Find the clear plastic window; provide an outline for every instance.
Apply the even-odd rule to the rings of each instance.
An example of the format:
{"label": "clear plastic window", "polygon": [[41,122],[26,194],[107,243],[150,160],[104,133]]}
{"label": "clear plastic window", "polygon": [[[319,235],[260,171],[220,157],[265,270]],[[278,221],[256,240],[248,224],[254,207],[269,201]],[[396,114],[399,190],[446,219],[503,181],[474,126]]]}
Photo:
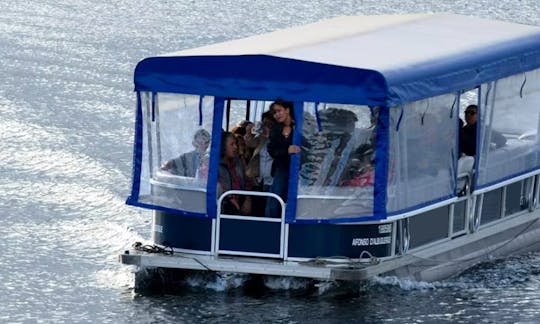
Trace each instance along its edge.
{"label": "clear plastic window", "polygon": [[322,218],[334,218],[364,216],[372,215],[373,209],[374,162],[375,144],[375,121],[376,109],[371,109],[366,106],[360,106],[324,103],[317,104],[305,102],[303,116],[303,134],[298,196],[297,218],[313,218],[313,215],[322,215]]}
{"label": "clear plastic window", "polygon": [[488,84],[482,85],[481,94],[479,121],[480,150],[477,150],[479,166],[478,182],[480,186],[492,183],[508,177],[536,169],[539,165],[540,141],[537,135],[540,127],[540,69],[496,81]]}
{"label": "clear plastic window", "polygon": [[387,212],[398,211],[438,200],[453,194],[455,185],[455,163],[458,152],[457,141],[458,105],[456,95],[448,94],[407,104],[402,107],[394,107],[390,109],[390,140]]}
{"label": "clear plastic window", "polygon": [[209,150],[211,138],[213,106],[214,102],[213,97],[206,97],[190,95],[162,93],[155,94],[147,93],[142,93],[143,127],[143,152],[141,164],[140,197],[139,201],[145,203],[168,208],[201,213],[206,212],[206,204],[205,193],[208,173],[205,169],[208,165]]}
{"label": "clear plastic window", "polygon": [[243,121],[248,120],[252,122],[261,120],[262,112],[267,111],[272,101],[244,100],[231,100],[226,102],[225,111],[223,118],[222,127],[223,130],[233,131],[236,126],[240,125]]}

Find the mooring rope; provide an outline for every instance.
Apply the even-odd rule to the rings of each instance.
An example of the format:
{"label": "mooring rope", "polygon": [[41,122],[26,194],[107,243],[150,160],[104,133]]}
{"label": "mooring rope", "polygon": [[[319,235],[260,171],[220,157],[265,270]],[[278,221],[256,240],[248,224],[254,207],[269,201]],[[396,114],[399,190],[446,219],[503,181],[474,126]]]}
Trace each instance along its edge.
{"label": "mooring rope", "polygon": [[134,242],[132,246],[135,250],[150,253],[160,253],[166,255],[173,255],[174,251],[172,247],[161,247],[154,244],[154,245],[143,244],[140,242]]}

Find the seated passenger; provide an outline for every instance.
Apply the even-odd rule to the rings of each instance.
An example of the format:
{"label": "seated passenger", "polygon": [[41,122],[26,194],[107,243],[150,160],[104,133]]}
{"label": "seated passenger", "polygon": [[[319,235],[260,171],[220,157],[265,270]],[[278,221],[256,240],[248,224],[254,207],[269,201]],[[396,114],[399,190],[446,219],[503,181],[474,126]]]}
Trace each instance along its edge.
{"label": "seated passenger", "polygon": [[210,143],[210,136],[209,132],[203,129],[200,129],[195,132],[193,139],[192,144],[195,149],[192,151],[182,154],[176,158],[167,161],[161,166],[161,170],[168,171],[176,175],[188,177],[195,177],[204,155]]}
{"label": "seated passenger", "polygon": [[[251,181],[246,175],[246,169],[244,161],[238,155],[238,148],[236,140],[233,134],[225,132],[222,137],[218,178],[218,196],[227,191],[232,190],[251,190]],[[221,212],[225,214],[236,215],[249,215],[251,212],[251,197],[243,195],[228,195],[223,201]]]}
{"label": "seated passenger", "polygon": [[[459,145],[460,153],[465,155],[472,156],[476,155],[477,122],[477,105],[468,105],[465,111],[465,115],[466,125],[460,129]],[[493,143],[496,148],[500,148],[506,144],[506,139],[503,135],[493,129],[491,132],[491,143]]]}

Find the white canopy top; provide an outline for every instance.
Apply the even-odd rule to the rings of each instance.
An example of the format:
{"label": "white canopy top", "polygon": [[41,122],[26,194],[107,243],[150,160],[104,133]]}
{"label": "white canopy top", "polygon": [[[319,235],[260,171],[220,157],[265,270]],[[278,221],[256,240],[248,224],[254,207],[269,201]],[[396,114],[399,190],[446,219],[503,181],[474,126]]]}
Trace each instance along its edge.
{"label": "white canopy top", "polygon": [[533,35],[540,35],[540,27],[530,26],[443,13],[438,14],[385,15],[381,16],[352,16],[338,17],[302,26],[289,28],[269,33],[168,54],[167,56],[237,55],[262,54],[327,64],[376,70],[382,73],[424,62],[466,53],[474,56],[476,51],[490,46]]}
{"label": "white canopy top", "polygon": [[241,98],[287,98],[291,100],[350,103],[370,105],[395,105],[477,86],[483,83],[539,68],[540,64],[540,27],[442,13],[432,14],[339,17],[315,23],[245,38],[148,58],[138,64],[135,75],[136,90],[189,93]]}

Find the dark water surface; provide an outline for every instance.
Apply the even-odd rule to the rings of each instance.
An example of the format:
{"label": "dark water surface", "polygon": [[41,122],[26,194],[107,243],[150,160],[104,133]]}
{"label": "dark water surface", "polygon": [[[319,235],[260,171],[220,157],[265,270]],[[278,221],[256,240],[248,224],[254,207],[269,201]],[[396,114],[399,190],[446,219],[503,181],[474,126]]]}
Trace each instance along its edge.
{"label": "dark water surface", "polygon": [[0,323],[167,323],[233,322],[240,323],[266,322],[291,323],[391,322],[398,323],[536,323],[540,322],[540,254],[510,257],[506,260],[487,262],[453,279],[431,284],[381,278],[369,283],[339,286],[325,283],[314,287],[302,280],[268,279],[263,290],[250,292],[243,277],[208,279],[193,277],[176,293],[138,295],[133,293],[133,269],[119,264],[115,256],[136,241],[144,241],[150,238],[150,213],[125,206],[124,201],[129,192],[135,100],[131,76],[136,63],[144,57],[259,33],[339,15],[426,12],[442,11],[540,25],[540,4],[538,0],[508,1],[430,1],[366,0],[273,1],[99,0],[11,0],[0,3]]}

